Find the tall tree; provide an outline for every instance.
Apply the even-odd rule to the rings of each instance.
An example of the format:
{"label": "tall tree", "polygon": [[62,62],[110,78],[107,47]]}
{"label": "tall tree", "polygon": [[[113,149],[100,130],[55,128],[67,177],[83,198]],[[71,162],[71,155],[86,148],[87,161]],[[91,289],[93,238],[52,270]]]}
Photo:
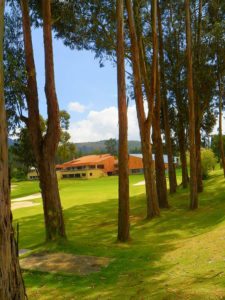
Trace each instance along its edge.
{"label": "tall tree", "polygon": [[173,153],[171,137],[171,133],[169,121],[168,103],[167,94],[166,80],[165,79],[164,55],[163,34],[161,16],[161,11],[159,3],[157,0],[158,16],[159,40],[159,50],[160,72],[161,85],[162,103],[163,117],[165,133],[166,147],[168,158],[169,183],[170,189],[170,193],[175,193],[177,184],[176,179],[176,175],[173,156]]}
{"label": "tall tree", "polygon": [[159,206],[161,208],[168,208],[169,206],[167,193],[167,189],[165,173],[165,165],[163,155],[163,147],[161,135],[160,120],[161,120],[160,115],[161,117],[161,103],[160,82],[160,75],[159,68],[157,65],[157,78],[156,97],[156,101],[154,110],[153,127],[153,141],[155,148],[155,157],[156,179],[156,183],[157,191]]}
{"label": "tall tree", "polygon": [[[156,97],[152,96],[151,86],[149,78],[151,78],[151,74],[150,70],[151,68],[146,56],[146,46],[144,42],[143,35],[143,23],[141,11],[141,3],[138,1],[134,1],[134,14],[136,26],[136,31],[139,51],[140,65],[141,73],[145,94],[148,100],[148,103],[153,106],[154,112],[152,115],[152,135],[153,145],[155,152],[155,161],[156,181],[156,185],[158,201],[160,208],[169,208],[168,202],[166,181],[165,172],[165,166],[163,156],[163,147],[161,135],[160,121],[161,117],[161,101],[160,92],[158,89],[158,83],[160,86],[158,68],[157,69],[157,78]],[[157,52],[158,47],[157,38],[155,41],[155,48]],[[155,103],[153,102],[155,97]]]}
{"label": "tall tree", "polygon": [[188,75],[187,82],[188,88],[189,110],[189,136],[190,158],[190,209],[194,209],[198,208],[198,204],[197,183],[197,170],[196,155],[195,132],[195,102],[194,95],[193,80],[192,57],[192,42],[191,44],[192,36],[191,30],[190,13],[190,5],[189,0],[185,0],[186,23],[186,40],[187,46],[186,44],[187,58],[187,77]]}
{"label": "tall tree", "polygon": [[128,127],[127,112],[126,93],[125,70],[125,60],[124,55],[125,51],[124,42],[124,0],[117,0],[116,6],[117,24],[117,74],[118,96],[118,108],[119,130],[119,199],[118,222],[118,240],[124,242],[129,239],[129,180],[128,157],[128,146],[127,133]]}
{"label": "tall tree", "polygon": [[21,300],[26,299],[25,289],[19,264],[19,262],[14,235],[14,231],[12,225],[12,218],[10,198],[10,192],[8,168],[8,147],[7,142],[8,138],[4,96],[3,59],[3,47],[4,25],[4,0],[0,0],[0,299],[9,300],[15,299],[16,300]]}
{"label": "tall tree", "polygon": [[130,0],[126,0],[126,5],[128,14],[129,34],[130,32],[132,62],[134,82],[134,90],[137,113],[137,115],[139,126],[141,141],[143,157],[144,173],[146,186],[147,206],[147,218],[151,218],[160,214],[159,206],[157,196],[155,177],[155,170],[152,158],[152,148],[150,140],[150,133],[152,126],[153,113],[154,103],[154,99],[156,88],[156,76],[157,54],[156,43],[157,39],[156,26],[156,19],[157,9],[156,2],[157,1],[153,0],[152,19],[152,30],[153,48],[152,71],[150,92],[151,98],[148,98],[148,112],[147,117],[145,114],[143,94],[142,89],[142,85],[141,66],[139,50],[134,17],[132,1]]}
{"label": "tall tree", "polygon": [[[195,99],[195,132],[196,154],[196,159],[197,167],[196,165],[197,179],[197,188],[198,192],[202,192],[203,190],[202,174],[201,167],[201,135],[200,130],[202,121],[201,118],[201,108],[200,97],[204,96],[203,95],[199,95],[199,93],[201,89],[199,88],[195,88],[195,95],[194,93]],[[196,49],[195,53],[196,69],[199,70],[201,67],[200,53],[201,49],[201,44],[202,22],[202,0],[199,0],[198,7],[198,18],[196,21],[197,25],[196,36]],[[197,77],[195,81],[196,83],[197,81]],[[198,71],[197,73],[198,76]]]}
{"label": "tall tree", "polygon": [[223,83],[221,80],[219,68],[220,68],[219,66],[218,55],[217,58],[217,75],[218,83],[219,101],[219,144],[221,160],[221,164],[223,169],[224,176],[225,178],[225,156],[224,151],[223,134],[222,122],[223,114]]}
{"label": "tall tree", "polygon": [[21,0],[21,4],[23,25],[24,43],[26,66],[28,81],[28,89],[26,97],[28,109],[28,114],[27,125],[29,132],[30,138],[38,168],[43,201],[46,235],[46,240],[55,240],[66,237],[62,210],[55,167],[55,156],[60,136],[59,111],[55,87],[52,43],[51,28],[51,7],[50,0],[42,1],[43,24],[45,63],[45,77],[46,81],[45,85],[45,89],[47,104],[47,111],[48,115],[47,126],[45,135],[42,135],[41,127],[40,123],[39,104],[35,67],[31,34],[31,30],[29,14],[28,0]]}

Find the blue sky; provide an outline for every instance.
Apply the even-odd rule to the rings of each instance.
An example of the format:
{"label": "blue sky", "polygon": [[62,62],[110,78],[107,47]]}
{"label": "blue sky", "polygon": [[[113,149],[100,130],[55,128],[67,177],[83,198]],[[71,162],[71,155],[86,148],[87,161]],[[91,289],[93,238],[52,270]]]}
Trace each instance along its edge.
{"label": "blue sky", "polygon": [[[63,45],[61,40],[54,39],[53,45],[54,47],[54,60],[55,70],[56,88],[60,109],[65,109],[71,114],[71,124],[70,133],[74,142],[93,141],[110,138],[117,138],[118,127],[117,114],[117,88],[116,67],[110,62],[106,62],[103,68],[99,68],[99,61],[94,58],[94,53],[89,51],[83,51],[71,50]],[[41,29],[35,29],[33,32],[33,42],[37,75],[40,104],[40,110],[42,115],[46,116],[46,107],[44,89],[45,80],[44,71],[44,63],[43,38]],[[130,138],[134,139],[138,138],[138,134],[134,104],[129,108],[130,122]]]}

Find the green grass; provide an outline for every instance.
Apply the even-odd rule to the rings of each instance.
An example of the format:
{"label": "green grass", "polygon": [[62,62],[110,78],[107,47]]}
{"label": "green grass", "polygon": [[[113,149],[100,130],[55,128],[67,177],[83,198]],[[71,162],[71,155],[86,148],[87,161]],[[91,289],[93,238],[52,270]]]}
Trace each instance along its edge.
{"label": "green grass", "polygon": [[[144,186],[132,186],[143,179],[142,175],[130,176],[131,207],[131,241],[126,244],[116,243],[117,231],[117,177],[110,177],[87,181],[65,180],[60,181],[60,190],[69,241],[57,244],[44,244],[44,228],[42,210],[41,206],[19,209],[14,211],[14,221],[20,223],[20,248],[27,248],[37,251],[47,250],[52,251],[61,251],[76,254],[104,256],[114,258],[109,266],[98,273],[83,277],[77,276],[36,272],[23,272],[29,299],[47,300],[56,299],[176,299],[225,299],[225,202],[225,181],[220,171],[215,171],[204,183],[205,190],[200,196],[200,208],[195,211],[188,210],[189,204],[188,190],[179,189],[176,195],[170,196],[169,200],[171,205],[170,210],[163,210],[160,217],[150,221],[145,220],[146,209],[145,205]],[[30,193],[37,192],[38,188],[37,182],[20,182],[12,193],[12,197],[27,194],[28,187]]]}

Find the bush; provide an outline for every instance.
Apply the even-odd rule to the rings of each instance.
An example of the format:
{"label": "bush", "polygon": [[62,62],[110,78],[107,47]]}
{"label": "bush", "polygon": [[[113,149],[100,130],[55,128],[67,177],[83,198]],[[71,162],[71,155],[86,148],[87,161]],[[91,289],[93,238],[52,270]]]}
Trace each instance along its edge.
{"label": "bush", "polygon": [[208,173],[209,171],[214,169],[216,165],[217,159],[216,161],[216,157],[214,153],[211,149],[202,148],[201,151],[201,157],[202,175],[203,179],[204,179],[208,177]]}
{"label": "bush", "polygon": [[[214,169],[216,165],[217,161],[216,157],[212,149],[202,148],[201,149],[201,160],[202,174],[202,178],[205,179],[209,176],[208,175],[209,171]],[[187,162],[190,167],[190,153],[188,153],[187,156]]]}

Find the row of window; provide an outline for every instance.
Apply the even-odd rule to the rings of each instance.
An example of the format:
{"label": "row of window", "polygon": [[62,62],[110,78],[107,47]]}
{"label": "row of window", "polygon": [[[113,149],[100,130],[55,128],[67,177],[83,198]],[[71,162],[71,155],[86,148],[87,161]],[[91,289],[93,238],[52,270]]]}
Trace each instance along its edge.
{"label": "row of window", "polygon": [[39,179],[39,176],[30,176],[30,179]]}
{"label": "row of window", "polygon": [[[96,169],[96,166],[95,165],[91,165],[89,166],[85,166],[71,167],[66,168],[66,170],[83,170]],[[97,169],[104,169],[104,165],[97,165]]]}
{"label": "row of window", "polygon": [[[77,173],[75,174],[63,174],[63,176],[61,177],[66,178],[83,178],[87,176],[87,174],[85,173]],[[92,176],[92,173],[89,173],[89,176]]]}

